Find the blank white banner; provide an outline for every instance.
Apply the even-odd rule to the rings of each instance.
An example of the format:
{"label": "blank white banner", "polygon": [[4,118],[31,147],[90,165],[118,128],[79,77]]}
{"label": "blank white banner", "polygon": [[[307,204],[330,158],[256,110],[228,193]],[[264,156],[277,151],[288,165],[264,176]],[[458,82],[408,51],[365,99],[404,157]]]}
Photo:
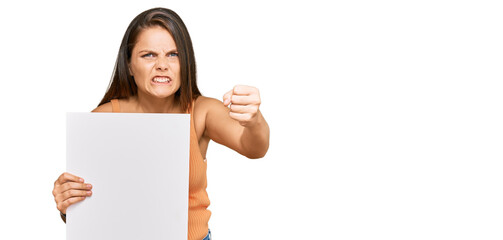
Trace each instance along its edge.
{"label": "blank white banner", "polygon": [[187,239],[190,127],[190,114],[143,114],[121,113],[67,113],[67,171],[82,178],[93,185],[93,195],[80,202],[69,207],[67,211],[67,240],[110,239],[132,240],[141,239]]}

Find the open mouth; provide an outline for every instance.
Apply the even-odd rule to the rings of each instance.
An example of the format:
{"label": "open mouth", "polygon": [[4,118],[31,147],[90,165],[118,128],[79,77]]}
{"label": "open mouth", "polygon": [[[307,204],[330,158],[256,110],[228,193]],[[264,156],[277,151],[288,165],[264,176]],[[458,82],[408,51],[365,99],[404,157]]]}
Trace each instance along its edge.
{"label": "open mouth", "polygon": [[168,77],[162,76],[157,76],[152,79],[152,82],[160,84],[169,84],[171,81],[172,80]]}

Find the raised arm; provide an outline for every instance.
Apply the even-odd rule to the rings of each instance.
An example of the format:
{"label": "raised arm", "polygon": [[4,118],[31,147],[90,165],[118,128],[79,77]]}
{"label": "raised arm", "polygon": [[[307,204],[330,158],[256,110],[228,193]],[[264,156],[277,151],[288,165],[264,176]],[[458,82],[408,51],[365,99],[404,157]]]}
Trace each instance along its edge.
{"label": "raised arm", "polygon": [[232,90],[226,93],[223,98],[223,103],[215,99],[206,99],[204,105],[207,110],[205,132],[212,140],[228,147],[249,158],[255,159],[265,156],[269,146],[269,126],[259,110],[261,102],[259,92],[257,88],[248,86],[235,86]]}

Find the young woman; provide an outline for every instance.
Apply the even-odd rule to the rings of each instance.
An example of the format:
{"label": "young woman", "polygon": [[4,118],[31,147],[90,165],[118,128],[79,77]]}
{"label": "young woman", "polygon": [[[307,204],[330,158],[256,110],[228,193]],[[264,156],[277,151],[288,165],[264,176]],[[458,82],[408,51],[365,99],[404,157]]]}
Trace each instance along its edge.
{"label": "young woman", "polygon": [[[104,97],[94,112],[162,113],[191,113],[191,119],[188,230],[188,239],[210,239],[208,224],[211,213],[207,208],[210,204],[206,189],[206,153],[210,139],[226,146],[249,158],[261,158],[266,154],[269,144],[269,127],[258,108],[261,103],[258,89],[250,86],[237,86],[223,95],[223,103],[218,100],[202,96],[196,84],[196,68],[191,39],[181,18],[173,11],[163,8],[154,8],[141,13],[131,22],[124,35],[119,51],[110,85]],[[66,222],[66,211],[69,206],[92,195],[92,186],[79,177],[68,173],[62,173],[55,182],[53,194],[62,218]]]}

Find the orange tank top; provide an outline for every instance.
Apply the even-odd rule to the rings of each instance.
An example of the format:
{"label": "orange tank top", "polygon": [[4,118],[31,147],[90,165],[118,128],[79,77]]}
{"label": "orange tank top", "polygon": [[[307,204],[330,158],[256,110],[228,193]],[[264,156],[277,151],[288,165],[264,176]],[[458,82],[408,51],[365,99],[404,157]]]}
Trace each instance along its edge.
{"label": "orange tank top", "polygon": [[[208,222],[211,215],[211,212],[207,209],[210,203],[206,190],[207,184],[207,175],[206,177],[207,164],[206,159],[203,159],[199,146],[198,140],[194,125],[193,114],[193,108],[186,113],[190,113],[190,149],[189,178],[188,227],[188,240],[201,240],[208,234]],[[112,112],[121,112],[118,99],[111,100],[112,106]]]}

